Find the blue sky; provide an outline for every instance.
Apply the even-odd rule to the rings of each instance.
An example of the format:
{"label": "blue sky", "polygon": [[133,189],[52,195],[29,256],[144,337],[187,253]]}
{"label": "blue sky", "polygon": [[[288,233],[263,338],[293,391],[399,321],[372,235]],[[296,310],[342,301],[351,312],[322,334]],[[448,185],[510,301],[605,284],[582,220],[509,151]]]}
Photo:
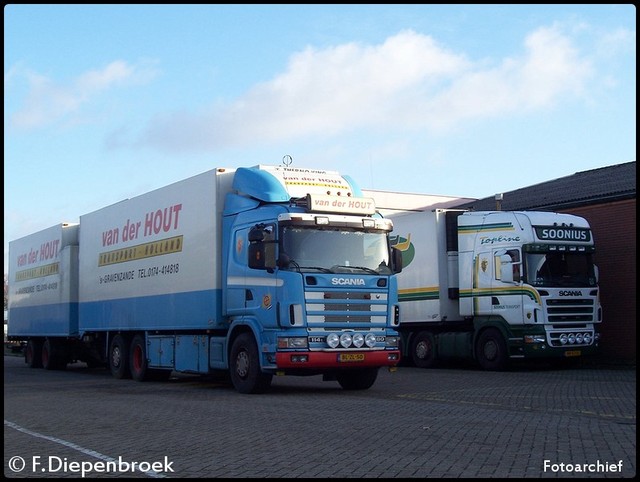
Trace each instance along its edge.
{"label": "blue sky", "polygon": [[279,164],[284,154],[293,156],[294,166],[336,170],[352,176],[362,188],[480,198],[587,170],[636,160],[636,13],[634,5],[230,5],[9,5],[4,8],[4,214],[5,268],[9,241],[61,222],[77,222],[80,215],[213,168]]}

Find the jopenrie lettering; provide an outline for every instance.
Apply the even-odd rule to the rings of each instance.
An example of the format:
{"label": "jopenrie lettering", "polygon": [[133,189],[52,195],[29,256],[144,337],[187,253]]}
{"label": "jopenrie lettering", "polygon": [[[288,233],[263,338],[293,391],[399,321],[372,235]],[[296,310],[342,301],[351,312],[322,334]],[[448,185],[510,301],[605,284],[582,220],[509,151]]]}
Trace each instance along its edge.
{"label": "jopenrie lettering", "polygon": [[360,286],[364,286],[365,284],[365,280],[361,278],[342,278],[334,277],[331,281],[333,285],[345,285]]}
{"label": "jopenrie lettering", "polygon": [[521,238],[518,236],[507,236],[499,235],[492,237],[480,237],[480,245],[490,244],[503,243],[510,243],[519,242]]}

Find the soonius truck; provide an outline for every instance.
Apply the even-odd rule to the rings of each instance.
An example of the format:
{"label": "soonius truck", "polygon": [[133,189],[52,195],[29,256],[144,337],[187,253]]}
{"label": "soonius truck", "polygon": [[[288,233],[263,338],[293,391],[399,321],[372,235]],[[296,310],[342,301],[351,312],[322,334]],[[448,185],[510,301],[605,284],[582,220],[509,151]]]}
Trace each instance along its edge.
{"label": "soonius truck", "polygon": [[31,366],[57,370],[74,361],[107,365],[114,377],[140,380],[168,377],[172,371],[201,374],[227,371],[235,388],[242,393],[258,393],[267,390],[274,375],[323,375],[326,380],[337,380],[344,389],[367,389],[374,384],[380,367],[394,368],[400,360],[396,271],[401,270],[401,253],[390,246],[391,221],[376,214],[374,200],[365,197],[351,178],[332,171],[261,165],[247,168],[213,170],[81,216],[78,223],[63,223],[9,243],[9,338],[25,342],[25,361]]}
{"label": "soonius truck", "polygon": [[578,216],[548,212],[478,212],[449,209],[435,209],[415,212],[397,212],[389,216],[395,225],[392,244],[403,253],[403,269],[398,279],[401,320],[399,328],[403,353],[419,367],[431,367],[440,359],[472,358],[485,370],[503,370],[515,359],[572,358],[594,353],[599,343],[598,325],[602,320],[602,310],[599,300],[598,273],[593,259],[594,241],[591,229],[586,220]]}

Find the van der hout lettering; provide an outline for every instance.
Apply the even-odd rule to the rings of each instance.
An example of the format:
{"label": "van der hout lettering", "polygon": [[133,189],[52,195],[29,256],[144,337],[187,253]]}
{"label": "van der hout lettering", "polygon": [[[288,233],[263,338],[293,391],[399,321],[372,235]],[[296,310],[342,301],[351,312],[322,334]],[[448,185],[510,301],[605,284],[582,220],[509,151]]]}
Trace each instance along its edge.
{"label": "van der hout lettering", "polygon": [[57,258],[60,246],[60,239],[56,239],[41,244],[39,249],[31,248],[28,253],[23,253],[17,256],[17,267],[23,267],[38,262],[51,260]]}
{"label": "van der hout lettering", "polygon": [[142,237],[158,234],[162,232],[166,233],[172,230],[177,230],[179,223],[179,215],[182,209],[182,203],[148,212],[144,217],[144,221],[132,221],[129,217],[126,221],[123,227],[110,229],[102,233],[102,247],[111,246],[123,242],[132,241]]}
{"label": "van der hout lettering", "polygon": [[330,207],[338,209],[340,208],[357,209],[366,209],[368,210],[373,209],[373,202],[368,200],[348,199],[343,200],[339,199],[332,200],[322,199],[314,199],[313,203],[315,208]]}

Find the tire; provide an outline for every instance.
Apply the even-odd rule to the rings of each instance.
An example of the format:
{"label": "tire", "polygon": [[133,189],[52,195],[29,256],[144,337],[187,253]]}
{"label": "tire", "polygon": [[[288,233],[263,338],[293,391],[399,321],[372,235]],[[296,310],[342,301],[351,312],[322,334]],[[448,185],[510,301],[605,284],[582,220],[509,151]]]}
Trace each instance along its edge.
{"label": "tire", "polygon": [[117,334],[112,339],[109,349],[109,366],[112,376],[117,379],[124,379],[131,378],[131,373],[129,369],[129,347],[123,335]]}
{"label": "tire", "polygon": [[500,331],[495,328],[488,328],[481,333],[476,343],[475,353],[477,361],[482,369],[489,371],[502,371],[506,369],[508,365],[507,347],[506,342]]}
{"label": "tire", "polygon": [[58,370],[65,369],[67,364],[67,358],[64,349],[57,341],[47,338],[42,345],[41,356],[42,367],[47,370]]}
{"label": "tire", "polygon": [[435,365],[437,360],[435,338],[433,334],[427,331],[423,331],[418,333],[411,342],[411,357],[415,366],[421,368],[430,368]]}
{"label": "tire", "polygon": [[25,348],[24,357],[25,355],[25,363],[31,368],[42,368],[42,341],[34,339],[29,339]]}
{"label": "tire", "polygon": [[148,369],[145,338],[141,335],[136,335],[132,340],[129,351],[129,365],[132,377],[135,381],[144,381],[149,379],[148,374]]}
{"label": "tire", "polygon": [[259,355],[255,341],[253,337],[250,333],[241,333],[234,341],[231,350],[229,363],[231,380],[236,390],[241,393],[246,394],[263,393],[270,387],[272,378],[271,374],[262,373],[259,360]]}
{"label": "tire", "polygon": [[336,374],[336,378],[341,387],[345,390],[365,390],[370,388],[375,382],[377,378],[379,370],[378,368],[364,368],[366,369],[348,370]]}
{"label": "tire", "polygon": [[171,370],[158,369],[148,368],[148,359],[146,351],[146,344],[145,337],[139,333],[132,340],[129,351],[129,366],[132,378],[137,381],[147,381],[151,380],[158,381],[168,379],[171,373]]}

